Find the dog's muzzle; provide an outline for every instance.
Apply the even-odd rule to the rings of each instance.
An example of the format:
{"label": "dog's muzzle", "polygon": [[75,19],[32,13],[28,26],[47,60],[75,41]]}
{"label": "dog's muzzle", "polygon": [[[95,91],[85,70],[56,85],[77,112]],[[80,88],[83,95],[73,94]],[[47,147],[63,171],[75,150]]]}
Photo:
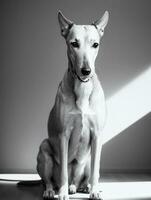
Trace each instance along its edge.
{"label": "dog's muzzle", "polygon": [[[90,80],[90,78],[92,78],[92,77],[87,78],[86,80],[82,79],[76,72],[75,70],[70,69],[71,70],[71,72],[74,78],[78,78],[78,79],[80,82],[83,82],[85,83],[88,82]],[[88,76],[90,73],[92,71],[90,70],[90,72],[87,71],[87,72],[85,71],[85,73],[87,73]],[[86,74],[85,75],[86,76]],[[82,72],[81,73],[82,73]],[[88,74],[89,73],[89,74]]]}
{"label": "dog's muzzle", "polygon": [[[68,72],[69,70],[74,78],[79,78],[77,79],[81,82],[85,82],[84,83],[88,82],[90,78],[92,78],[92,76],[90,77],[87,77],[87,79],[85,79],[85,80],[80,77],[77,73],[73,66],[72,62],[69,56],[68,55],[69,59],[69,62],[70,60],[71,67],[68,68]],[[91,71],[91,68],[89,67],[85,67],[85,66],[81,68],[81,71],[82,75],[86,77],[87,76],[90,75]]]}
{"label": "dog's muzzle", "polygon": [[88,67],[83,67],[81,70],[82,75],[87,76],[91,73],[91,69]]}

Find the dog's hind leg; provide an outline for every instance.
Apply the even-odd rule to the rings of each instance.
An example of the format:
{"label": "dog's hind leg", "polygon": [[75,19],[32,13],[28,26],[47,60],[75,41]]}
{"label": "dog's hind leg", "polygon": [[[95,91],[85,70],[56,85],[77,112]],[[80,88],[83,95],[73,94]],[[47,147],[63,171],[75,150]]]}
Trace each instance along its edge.
{"label": "dog's hind leg", "polygon": [[52,150],[48,139],[46,139],[41,143],[39,151],[37,158],[37,170],[40,176],[44,182],[44,183],[46,187],[45,192],[44,190],[43,197],[46,198],[53,198],[55,194],[54,190],[53,189],[52,178],[53,162],[54,162],[52,156]]}

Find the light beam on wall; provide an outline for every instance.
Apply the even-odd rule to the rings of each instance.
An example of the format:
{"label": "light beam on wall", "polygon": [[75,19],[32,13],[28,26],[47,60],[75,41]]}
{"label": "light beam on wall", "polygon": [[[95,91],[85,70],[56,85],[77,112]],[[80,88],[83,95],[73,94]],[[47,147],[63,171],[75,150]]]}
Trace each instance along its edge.
{"label": "light beam on wall", "polygon": [[105,143],[120,133],[140,119],[149,113],[150,113],[151,109],[151,67],[144,72],[139,76],[129,83],[124,87],[107,100],[107,120],[104,131],[103,132],[103,143]]}

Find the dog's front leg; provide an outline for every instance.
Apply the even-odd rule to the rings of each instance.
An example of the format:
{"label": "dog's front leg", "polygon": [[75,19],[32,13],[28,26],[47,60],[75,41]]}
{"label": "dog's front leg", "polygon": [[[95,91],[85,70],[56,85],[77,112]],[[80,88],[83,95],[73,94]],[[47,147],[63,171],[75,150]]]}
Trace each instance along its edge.
{"label": "dog's front leg", "polygon": [[101,199],[99,188],[98,186],[99,182],[99,178],[100,164],[100,159],[102,146],[101,142],[102,142],[100,135],[99,134],[92,137],[91,150],[91,176],[90,180],[91,182],[91,186],[90,199]]}
{"label": "dog's front leg", "polygon": [[59,193],[59,200],[67,200],[69,199],[68,194],[68,144],[69,140],[67,136],[65,134],[61,134],[60,137],[60,164],[61,170],[60,179],[61,183]]}

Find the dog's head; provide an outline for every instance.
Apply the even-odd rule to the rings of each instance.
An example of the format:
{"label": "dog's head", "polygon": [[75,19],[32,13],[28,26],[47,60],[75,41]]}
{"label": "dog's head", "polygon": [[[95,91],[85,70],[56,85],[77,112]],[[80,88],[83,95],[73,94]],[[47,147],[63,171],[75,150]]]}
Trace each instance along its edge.
{"label": "dog's head", "polygon": [[90,77],[92,77],[95,71],[95,60],[98,53],[100,42],[100,40],[104,33],[104,30],[108,22],[109,15],[107,11],[104,14],[101,19],[100,19],[96,21],[90,25],[77,25],[68,19],[59,11],[58,15],[58,19],[61,31],[61,35],[65,38],[67,45],[67,52],[69,60],[72,70],[80,80],[84,82],[88,81]]}

